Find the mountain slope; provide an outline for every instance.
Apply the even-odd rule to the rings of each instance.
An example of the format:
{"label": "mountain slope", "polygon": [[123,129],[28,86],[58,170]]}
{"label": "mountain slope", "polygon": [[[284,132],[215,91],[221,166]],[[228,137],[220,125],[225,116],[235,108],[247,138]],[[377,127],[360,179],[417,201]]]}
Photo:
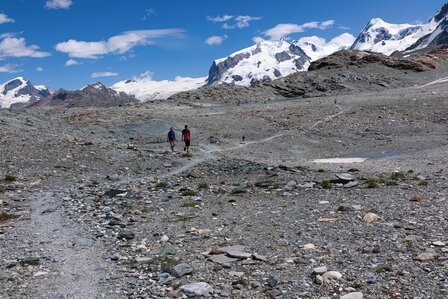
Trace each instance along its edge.
{"label": "mountain slope", "polygon": [[425,35],[420,38],[412,45],[406,49],[407,51],[416,50],[422,49],[430,46],[434,46],[446,44],[448,43],[448,3],[446,3],[438,13],[430,20],[429,24],[437,24],[437,27],[431,32]]}
{"label": "mountain slope", "polygon": [[89,85],[80,90],[72,91],[61,89],[57,91],[51,96],[43,99],[30,105],[30,107],[63,107],[67,108],[82,107],[108,107],[117,106],[128,103],[139,102],[134,96],[108,88],[98,81],[97,83]]}
{"label": "mountain slope", "polygon": [[33,103],[43,98],[50,96],[53,92],[51,89],[45,86],[34,86],[31,82],[27,80],[22,77],[18,77],[1,84],[0,85],[0,108],[19,108],[28,104]]}

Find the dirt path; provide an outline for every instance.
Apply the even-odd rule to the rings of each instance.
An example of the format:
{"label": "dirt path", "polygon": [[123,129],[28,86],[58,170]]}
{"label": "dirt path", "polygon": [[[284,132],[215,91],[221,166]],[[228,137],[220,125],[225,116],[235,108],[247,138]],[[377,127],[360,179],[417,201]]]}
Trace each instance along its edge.
{"label": "dirt path", "polygon": [[163,175],[161,178],[165,178],[182,173],[191,169],[197,165],[205,161],[210,160],[216,159],[216,157],[212,154],[229,151],[234,151],[251,145],[269,142],[284,135],[286,133],[280,133],[260,140],[249,141],[234,145],[229,147],[213,146],[204,145],[200,144],[202,147],[202,152],[195,154],[191,160],[185,164]]}
{"label": "dirt path", "polygon": [[101,298],[100,282],[106,277],[107,262],[102,258],[103,249],[99,242],[86,236],[86,229],[81,221],[74,223],[63,214],[61,202],[64,200],[57,194],[43,193],[31,200],[31,223],[27,226],[40,251],[44,255],[46,260],[41,262],[43,266],[40,275],[34,279],[28,287],[29,293],[34,298]]}

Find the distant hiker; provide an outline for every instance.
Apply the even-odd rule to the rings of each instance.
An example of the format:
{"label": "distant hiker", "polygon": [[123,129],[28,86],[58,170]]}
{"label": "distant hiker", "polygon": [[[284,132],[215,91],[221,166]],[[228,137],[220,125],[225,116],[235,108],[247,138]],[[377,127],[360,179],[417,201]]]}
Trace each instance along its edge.
{"label": "distant hiker", "polygon": [[184,148],[184,151],[189,152],[190,142],[190,130],[188,129],[188,125],[185,125],[185,129],[183,130],[182,131],[182,142],[183,140],[185,144]]}
{"label": "distant hiker", "polygon": [[174,142],[178,141],[176,139],[175,132],[172,127],[171,127],[167,135],[167,142],[169,142],[170,146],[172,151],[174,152],[174,150],[176,143]]}

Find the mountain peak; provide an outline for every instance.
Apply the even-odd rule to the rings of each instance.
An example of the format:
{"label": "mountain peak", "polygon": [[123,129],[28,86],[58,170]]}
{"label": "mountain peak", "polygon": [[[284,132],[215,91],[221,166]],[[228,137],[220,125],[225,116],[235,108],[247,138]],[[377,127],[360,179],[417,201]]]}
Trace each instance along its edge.
{"label": "mountain peak", "polygon": [[448,2],[444,4],[440,11],[436,14],[434,18],[435,22],[439,22],[448,15]]}

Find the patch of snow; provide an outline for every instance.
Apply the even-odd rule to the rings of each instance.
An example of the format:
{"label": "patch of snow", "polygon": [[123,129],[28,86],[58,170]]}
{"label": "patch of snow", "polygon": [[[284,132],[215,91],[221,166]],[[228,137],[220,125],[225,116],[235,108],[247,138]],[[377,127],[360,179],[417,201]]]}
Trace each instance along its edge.
{"label": "patch of snow", "polygon": [[176,77],[174,81],[167,80],[157,81],[153,81],[151,78],[145,79],[126,80],[118,82],[111,86],[112,89],[134,95],[138,100],[143,101],[165,99],[177,93],[185,91],[194,90],[206,84],[206,77],[197,78],[181,77]]}
{"label": "patch of snow", "polygon": [[317,159],[312,161],[313,163],[324,164],[343,164],[362,163],[364,162],[368,159],[366,158],[331,158],[327,159]]}

